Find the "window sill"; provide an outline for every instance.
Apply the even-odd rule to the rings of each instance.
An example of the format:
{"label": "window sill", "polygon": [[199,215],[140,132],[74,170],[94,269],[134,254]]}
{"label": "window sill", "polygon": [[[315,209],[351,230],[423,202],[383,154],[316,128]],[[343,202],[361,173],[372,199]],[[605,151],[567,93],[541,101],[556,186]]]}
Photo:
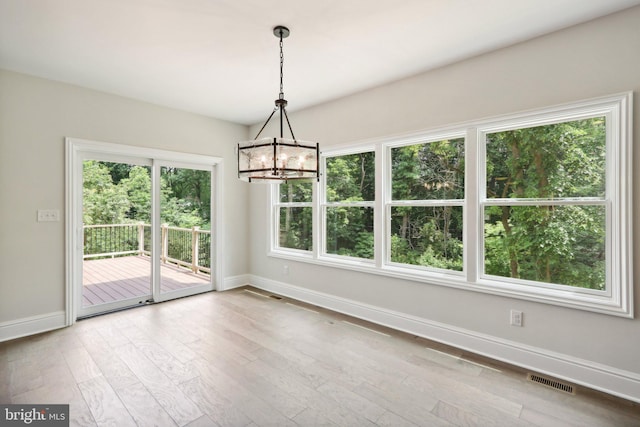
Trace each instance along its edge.
{"label": "window sill", "polygon": [[603,292],[569,288],[565,289],[554,289],[529,286],[484,278],[474,282],[468,282],[462,272],[445,272],[429,271],[408,267],[402,267],[397,264],[389,265],[378,268],[372,261],[349,258],[341,259],[337,257],[326,256],[315,258],[312,253],[277,250],[273,250],[268,253],[269,257],[284,259],[312,264],[325,267],[337,268],[423,283],[430,285],[442,286],[541,303],[604,314],[634,319],[632,302],[618,296],[612,297]]}

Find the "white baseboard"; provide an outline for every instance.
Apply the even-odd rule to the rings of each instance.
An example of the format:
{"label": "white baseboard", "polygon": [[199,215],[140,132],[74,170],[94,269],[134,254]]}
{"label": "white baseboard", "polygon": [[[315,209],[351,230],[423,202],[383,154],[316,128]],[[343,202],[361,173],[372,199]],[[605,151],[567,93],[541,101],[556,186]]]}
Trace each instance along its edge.
{"label": "white baseboard", "polygon": [[252,275],[246,274],[244,275],[239,275],[237,276],[225,277],[223,285],[216,290],[220,291],[224,291],[229,290],[240,287],[250,284],[251,279]]}
{"label": "white baseboard", "polygon": [[11,340],[48,331],[65,327],[66,316],[64,310],[43,315],[34,316],[15,320],[7,322],[0,323],[0,342]]}
{"label": "white baseboard", "polygon": [[640,375],[613,367],[531,346],[425,319],[343,298],[256,276],[250,276],[249,282],[255,287],[385,326],[429,339],[537,372],[565,380],[629,400],[640,403]]}
{"label": "white baseboard", "polygon": [[[66,316],[64,311],[60,311],[47,314],[29,317],[0,323],[0,342],[6,341],[40,333],[60,328],[67,326],[66,321]],[[221,291],[228,290],[244,286],[250,283],[251,275],[240,275],[225,278],[223,286],[217,290]]]}

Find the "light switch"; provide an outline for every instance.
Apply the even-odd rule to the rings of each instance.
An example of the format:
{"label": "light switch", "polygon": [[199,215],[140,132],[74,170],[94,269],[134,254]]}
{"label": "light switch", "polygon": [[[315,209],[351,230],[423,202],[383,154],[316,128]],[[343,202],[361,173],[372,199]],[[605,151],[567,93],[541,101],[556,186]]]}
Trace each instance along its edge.
{"label": "light switch", "polygon": [[59,221],[59,210],[53,209],[43,209],[37,211],[37,221],[40,222],[55,222]]}

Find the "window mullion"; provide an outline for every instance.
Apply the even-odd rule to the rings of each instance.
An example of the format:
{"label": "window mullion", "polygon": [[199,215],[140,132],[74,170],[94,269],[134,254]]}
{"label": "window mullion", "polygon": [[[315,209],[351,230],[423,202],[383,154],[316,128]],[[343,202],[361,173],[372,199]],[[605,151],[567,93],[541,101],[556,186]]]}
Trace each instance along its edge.
{"label": "window mullion", "polygon": [[484,167],[483,168],[484,158],[483,151],[480,147],[480,138],[476,128],[468,128],[465,140],[465,204],[463,208],[464,225],[463,238],[463,270],[469,283],[477,283],[483,263],[482,257],[483,249],[482,208],[479,203],[480,197],[484,188],[483,184],[486,180],[483,175]]}
{"label": "window mullion", "polygon": [[375,153],[375,168],[376,172],[375,187],[374,222],[374,261],[377,268],[382,268],[386,262],[386,233],[387,229],[386,224],[386,219],[385,199],[388,195],[387,187],[391,180],[389,169],[386,167],[388,154],[383,146],[377,146]]}
{"label": "window mullion", "polygon": [[280,208],[278,201],[279,201],[279,186],[275,185],[269,185],[268,196],[271,206],[268,222],[269,220],[269,226],[272,231],[270,238],[268,239],[269,249],[270,250],[273,248],[277,248],[279,245],[278,239],[280,226],[279,216],[279,212]]}
{"label": "window mullion", "polygon": [[320,223],[321,219],[320,210],[320,198],[324,172],[321,161],[321,176],[319,181],[313,184],[312,197],[312,254],[314,259],[318,259],[320,248],[320,239],[325,235]]}
{"label": "window mullion", "polygon": [[314,194],[314,205],[316,208],[314,214],[314,231],[313,246],[314,258],[317,259],[321,257],[326,251],[326,212],[325,208],[326,198],[326,157],[322,156],[320,163],[320,178],[316,187],[317,190]]}

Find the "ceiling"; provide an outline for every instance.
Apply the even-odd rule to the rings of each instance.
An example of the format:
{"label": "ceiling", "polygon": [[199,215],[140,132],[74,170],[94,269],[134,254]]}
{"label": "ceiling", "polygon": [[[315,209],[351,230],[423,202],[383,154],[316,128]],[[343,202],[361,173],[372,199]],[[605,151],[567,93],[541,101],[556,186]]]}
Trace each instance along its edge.
{"label": "ceiling", "polygon": [[291,36],[284,41],[284,89],[291,112],[515,43],[640,4],[640,0],[255,0],[0,0],[0,68],[16,71],[244,124],[253,124],[265,121],[279,92],[279,55],[278,40],[271,31],[276,24],[290,27]]}

